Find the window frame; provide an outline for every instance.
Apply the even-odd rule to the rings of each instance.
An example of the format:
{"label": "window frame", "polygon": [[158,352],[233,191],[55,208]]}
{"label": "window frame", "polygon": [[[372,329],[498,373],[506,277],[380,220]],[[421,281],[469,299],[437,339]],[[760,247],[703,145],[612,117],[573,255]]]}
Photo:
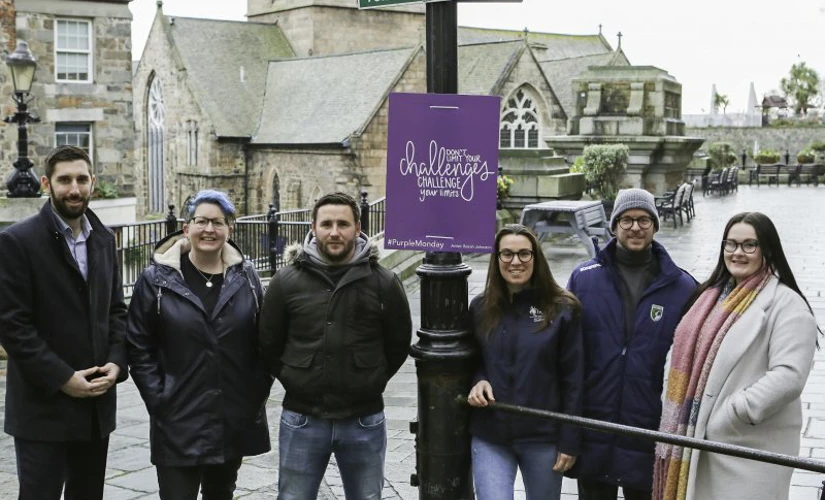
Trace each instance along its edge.
{"label": "window frame", "polygon": [[499,148],[509,150],[541,149],[542,124],[540,107],[537,94],[528,85],[521,85],[514,90],[507,99],[502,101],[502,108],[500,112],[499,139]]}
{"label": "window frame", "polygon": [[64,142],[63,144],[69,144],[85,150],[94,164],[94,127],[92,122],[55,122],[54,139],[55,147],[61,145],[58,141],[58,135],[66,135],[73,134],[80,135],[85,133],[83,132],[61,132],[57,129],[62,126],[84,126],[88,128],[89,145],[87,150],[77,144]]}
{"label": "window frame", "polygon": [[[94,66],[94,36],[93,21],[88,19],[58,17],[54,21],[54,74],[55,82],[60,83],[94,83],[94,78],[93,72]],[[88,44],[88,49],[72,49],[59,47],[59,27],[61,22],[85,24],[87,28]],[[87,73],[88,77],[86,80],[74,79],[63,79],[59,78],[60,73],[59,60],[58,56],[61,54],[81,54],[87,56]],[[62,72],[68,76],[67,70]]]}

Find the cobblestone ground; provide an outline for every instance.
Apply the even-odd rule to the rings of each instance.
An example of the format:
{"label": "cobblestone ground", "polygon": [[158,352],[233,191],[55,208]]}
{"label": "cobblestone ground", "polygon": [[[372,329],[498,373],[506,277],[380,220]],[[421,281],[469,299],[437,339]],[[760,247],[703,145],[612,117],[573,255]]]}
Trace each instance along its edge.
{"label": "cobblestone ground", "polygon": [[[770,216],[777,225],[787,254],[800,286],[812,305],[820,325],[825,325],[825,222],[821,216],[825,211],[825,187],[754,187],[742,186],[737,194],[696,199],[696,219],[676,229],[666,223],[655,238],[666,246],[677,263],[701,281],[708,276],[715,263],[724,225],[730,216],[741,211],[758,210]],[[148,417],[135,387],[128,382],[119,386],[118,428],[111,437],[105,496],[107,500],[156,499],[158,490],[155,472],[149,461]],[[389,384],[385,396],[389,441],[387,455],[385,499],[417,500],[419,491],[408,484],[415,467],[414,442],[407,425],[416,415],[416,379],[414,363],[409,359]],[[236,497],[249,500],[275,498],[277,478],[277,434],[283,390],[277,385],[270,396],[268,412],[274,451],[264,455],[247,459],[240,471]],[[803,397],[805,423],[803,429],[801,456],[825,459],[825,351],[818,351]],[[543,244],[545,254],[558,281],[564,285],[573,268],[587,257],[586,251],[575,239],[561,239]],[[16,498],[17,485],[13,441],[4,434],[0,439],[0,498]],[[798,471],[793,475],[792,500],[815,500],[825,475]],[[335,463],[330,463],[318,499],[344,499],[341,481]],[[474,271],[469,280],[470,295],[474,296],[482,290],[486,274],[487,256],[466,259]],[[405,283],[417,325],[420,312],[420,291],[416,277]],[[563,499],[577,498],[574,481],[564,480]],[[517,499],[525,499],[522,487],[517,484]],[[0,377],[0,392],[4,392],[5,379]]]}

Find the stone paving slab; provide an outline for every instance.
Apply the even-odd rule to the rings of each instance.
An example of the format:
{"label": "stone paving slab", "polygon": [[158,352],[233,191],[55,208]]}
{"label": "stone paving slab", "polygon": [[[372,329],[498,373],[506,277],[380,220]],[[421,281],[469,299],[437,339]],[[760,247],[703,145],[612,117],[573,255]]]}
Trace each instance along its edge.
{"label": "stone paving slab", "polygon": [[[778,227],[785,251],[801,288],[810,301],[820,325],[825,325],[825,223],[819,214],[825,213],[825,187],[741,187],[737,194],[696,199],[697,218],[674,230],[668,221],[655,238],[667,247],[676,262],[700,281],[707,277],[715,264],[725,223],[732,214],[747,210],[759,210],[770,216]],[[158,498],[155,470],[149,462],[148,417],[136,388],[128,381],[119,386],[118,428],[111,437],[105,495],[106,500],[145,500]],[[415,417],[417,399],[414,360],[409,359],[389,384],[385,396],[388,436],[384,499],[418,500],[418,489],[409,485],[410,475],[415,471],[414,438],[409,432],[409,421]],[[283,389],[276,383],[267,406],[273,450],[265,455],[246,458],[239,474],[236,497],[248,500],[274,499],[276,495],[278,452],[277,443]],[[817,351],[814,367],[802,396],[804,420],[801,456],[825,459],[825,351]],[[587,259],[587,254],[576,238],[560,237],[544,243],[543,250],[557,281],[564,285],[576,264]],[[13,441],[9,436],[0,435],[0,499],[17,497],[17,485]],[[818,490],[825,475],[800,471],[794,471],[790,500],[815,500],[819,498]],[[468,279],[469,296],[473,297],[483,290],[489,256],[468,254],[464,259],[473,270]],[[344,499],[340,477],[333,458],[317,498],[325,500]],[[417,276],[405,281],[416,330],[420,319],[420,289]],[[577,498],[575,482],[565,479],[561,496],[566,500]],[[525,500],[521,480],[517,479],[516,500]],[[0,393],[5,393],[5,379],[0,376]]]}

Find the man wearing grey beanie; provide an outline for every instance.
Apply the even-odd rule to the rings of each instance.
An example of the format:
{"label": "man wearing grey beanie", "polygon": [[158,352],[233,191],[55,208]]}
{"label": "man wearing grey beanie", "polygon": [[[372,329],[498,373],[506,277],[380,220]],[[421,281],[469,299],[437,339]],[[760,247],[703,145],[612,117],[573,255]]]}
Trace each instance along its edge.
{"label": "man wearing grey beanie", "polygon": [[[696,281],[686,272],[675,265],[664,247],[653,239],[660,223],[653,196],[644,189],[625,189],[618,192],[609,226],[615,236],[595,258],[578,266],[571,275],[568,288],[582,303],[582,329],[585,351],[585,377],[584,416],[657,431],[661,415],[661,398],[665,360],[671,345],[675,329],[696,286]],[[620,485],[626,500],[646,500],[651,498],[654,449],[654,443],[627,437],[584,430],[582,452],[568,475],[578,479],[579,499],[584,500],[616,500]]]}

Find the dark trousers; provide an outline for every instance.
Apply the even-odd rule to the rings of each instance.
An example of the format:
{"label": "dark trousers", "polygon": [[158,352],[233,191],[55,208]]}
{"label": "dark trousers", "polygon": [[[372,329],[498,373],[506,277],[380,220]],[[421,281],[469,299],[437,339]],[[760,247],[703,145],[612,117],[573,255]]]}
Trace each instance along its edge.
{"label": "dark trousers", "polygon": [[[589,481],[580,479],[577,481],[578,487],[579,500],[616,500],[618,495],[618,486],[611,484],[595,481]],[[625,500],[650,500],[652,495],[651,490],[641,490],[624,487],[622,489]]]}
{"label": "dark trousers", "polygon": [[197,500],[199,487],[201,488],[202,500],[232,500],[236,486],[237,474],[242,462],[241,458],[220,464],[180,467],[156,466],[160,492],[160,499],[165,500]]}
{"label": "dark trousers", "polygon": [[62,492],[64,500],[102,500],[108,448],[108,437],[87,441],[51,442],[33,441],[15,438],[15,450],[19,483],[19,500],[59,500]]}

